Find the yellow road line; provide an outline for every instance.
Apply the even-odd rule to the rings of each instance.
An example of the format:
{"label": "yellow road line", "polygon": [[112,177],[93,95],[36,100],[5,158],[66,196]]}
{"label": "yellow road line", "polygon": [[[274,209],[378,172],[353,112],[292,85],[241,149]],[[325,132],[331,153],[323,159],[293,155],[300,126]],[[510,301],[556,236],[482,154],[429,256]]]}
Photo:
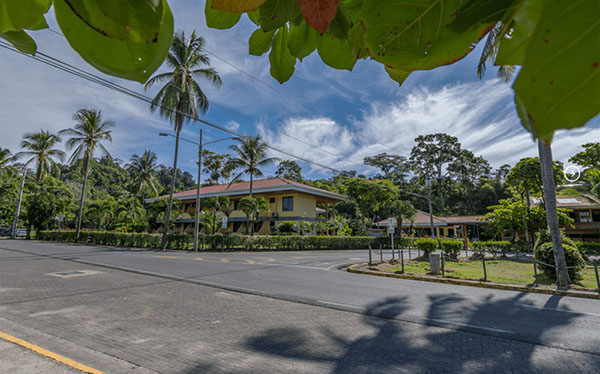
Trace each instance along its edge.
{"label": "yellow road line", "polygon": [[4,333],[0,331],[0,338],[18,345],[35,352],[41,355],[55,360],[65,365],[76,369],[85,373],[96,374],[104,374],[104,372],[94,369],[72,360],[65,357],[49,351],[18,338]]}
{"label": "yellow road line", "polygon": [[198,261],[203,261],[203,258],[201,257],[195,257],[194,259]]}
{"label": "yellow road line", "polygon": [[220,258],[220,261],[225,263],[229,263],[229,259],[227,258]]}
{"label": "yellow road line", "polygon": [[162,255],[158,255],[160,256],[155,256],[153,257],[161,258],[176,259],[178,258],[178,256],[174,256]]}
{"label": "yellow road line", "polygon": [[248,264],[256,264],[256,261],[255,261],[248,259],[246,260]]}

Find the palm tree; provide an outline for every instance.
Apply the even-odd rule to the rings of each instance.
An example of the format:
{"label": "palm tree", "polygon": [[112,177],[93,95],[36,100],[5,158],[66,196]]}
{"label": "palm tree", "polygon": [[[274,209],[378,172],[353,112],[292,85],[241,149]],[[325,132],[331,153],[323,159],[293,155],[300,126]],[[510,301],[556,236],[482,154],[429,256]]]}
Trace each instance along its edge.
{"label": "palm tree", "polygon": [[4,177],[6,175],[13,175],[14,172],[14,168],[9,167],[9,163],[14,159],[9,149],[1,148],[0,146],[0,177]]}
{"label": "palm tree", "polygon": [[593,196],[600,199],[600,169],[590,169],[585,169],[584,175],[583,182]]}
{"label": "palm tree", "polygon": [[230,202],[229,197],[225,196],[219,196],[217,197],[211,197],[202,199],[201,206],[202,209],[206,208],[212,211],[213,217],[212,234],[216,233],[215,232],[215,228],[217,224],[217,211],[221,210],[221,208],[229,206]]}
{"label": "palm tree", "polygon": [[231,159],[229,163],[237,169],[243,168],[243,170],[233,178],[229,185],[240,179],[240,178],[244,173],[250,176],[249,196],[252,196],[253,177],[257,177],[264,176],[258,167],[266,167],[280,161],[280,159],[273,157],[267,158],[267,144],[263,141],[261,139],[259,135],[255,136],[245,135],[245,136],[233,138],[239,142],[239,145],[231,145],[229,148],[234,151],[237,157]]}
{"label": "palm tree", "polygon": [[59,134],[64,135],[71,136],[66,143],[68,150],[75,148],[69,160],[69,164],[74,164],[77,160],[82,159],[82,173],[84,177],[82,188],[76,231],[76,238],[79,238],[83,213],[83,207],[89,171],[94,154],[97,149],[102,156],[110,157],[110,154],[101,142],[105,140],[112,142],[111,132],[110,128],[114,127],[114,122],[110,121],[102,121],[101,111],[92,109],[81,109],[72,117],[78,123],[72,128],[62,130]]}
{"label": "palm tree", "polygon": [[156,197],[158,193],[155,183],[156,179],[155,175],[158,168],[157,161],[157,157],[155,153],[149,150],[145,150],[141,157],[136,154],[132,155],[130,161],[129,170],[136,174],[136,184],[139,185],[137,194],[140,196],[143,202],[144,198],[144,192],[147,187],[151,188]]}
{"label": "palm tree", "polygon": [[[172,71],[156,75],[146,83],[145,90],[157,83],[165,83],[151,102],[150,110],[154,112],[157,108],[162,116],[169,119],[173,125],[176,133],[172,180],[165,220],[165,229],[170,219],[176,178],[179,141],[181,130],[185,122],[191,118],[195,120],[199,118],[199,112],[203,114],[209,110],[209,101],[196,79],[202,78],[207,79],[219,89],[222,84],[221,78],[213,68],[200,68],[204,65],[210,65],[209,58],[203,49],[205,42],[204,38],[197,36],[194,30],[188,40],[185,36],[184,32],[180,31],[175,34],[166,62]],[[168,230],[164,229],[161,248],[165,249]]]}
{"label": "palm tree", "polygon": [[402,227],[403,219],[409,219],[413,217],[417,212],[413,205],[408,201],[398,200],[394,200],[389,206],[388,211],[389,215],[396,218],[397,222],[398,231],[398,235],[402,235]]}
{"label": "palm tree", "polygon": [[26,150],[17,153],[13,158],[17,159],[31,156],[29,160],[25,164],[36,163],[35,175],[36,177],[36,183],[39,184],[45,175],[53,170],[58,170],[55,158],[63,161],[65,154],[62,150],[52,148],[56,145],[61,142],[61,138],[56,135],[52,134],[48,131],[41,130],[41,132],[25,134],[20,147]]}
{"label": "palm tree", "polygon": [[[65,155],[64,151],[53,148],[56,144],[61,143],[61,139],[56,135],[52,134],[48,131],[41,130],[39,133],[31,133],[25,134],[20,147],[26,150],[16,153],[13,159],[18,159],[24,157],[30,157],[23,167],[23,172],[20,189],[18,197],[13,228],[12,239],[14,235],[18,221],[27,166],[32,162],[36,163],[35,173],[36,179],[36,185],[38,186],[45,175],[52,170],[58,170],[55,158],[62,161]],[[36,187],[32,204],[36,205],[37,192],[38,192]],[[31,224],[27,224],[27,237],[29,238]]]}
{"label": "palm tree", "polygon": [[239,209],[245,213],[247,217],[247,221],[246,234],[248,234],[248,231],[251,221],[252,225],[251,236],[254,232],[254,223],[260,219],[260,211],[269,211],[269,203],[264,197],[260,196],[255,198],[251,196],[247,196],[239,200]]}

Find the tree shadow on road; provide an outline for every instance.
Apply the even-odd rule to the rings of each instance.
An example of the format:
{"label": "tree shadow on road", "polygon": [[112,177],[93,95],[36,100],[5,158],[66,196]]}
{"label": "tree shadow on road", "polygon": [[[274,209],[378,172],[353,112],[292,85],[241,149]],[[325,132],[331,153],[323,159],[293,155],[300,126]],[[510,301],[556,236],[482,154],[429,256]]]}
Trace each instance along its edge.
{"label": "tree shadow on road", "polygon": [[[432,295],[425,324],[432,326],[402,321],[410,308],[407,297],[387,298],[368,306],[358,326],[342,326],[334,321],[326,326],[316,326],[302,329],[291,327],[272,328],[246,340],[241,348],[258,354],[305,364],[305,369],[293,372],[347,374],[372,373],[481,373],[512,372],[535,373],[558,372],[595,372],[600,365],[598,356],[567,351],[552,355],[552,348],[542,354],[535,354],[544,337],[554,329],[567,326],[580,316],[574,313],[545,313],[542,321],[539,314],[545,311],[533,307],[525,299],[525,294],[500,299],[489,297],[475,304],[459,295]],[[518,319],[530,327],[525,335],[511,330],[508,321]],[[544,307],[550,308],[557,305],[561,297],[551,296]],[[188,372],[198,373],[200,366]],[[214,371],[203,372],[220,372],[217,366]],[[461,321],[454,324],[448,321]],[[289,372],[281,368],[281,372]]]}

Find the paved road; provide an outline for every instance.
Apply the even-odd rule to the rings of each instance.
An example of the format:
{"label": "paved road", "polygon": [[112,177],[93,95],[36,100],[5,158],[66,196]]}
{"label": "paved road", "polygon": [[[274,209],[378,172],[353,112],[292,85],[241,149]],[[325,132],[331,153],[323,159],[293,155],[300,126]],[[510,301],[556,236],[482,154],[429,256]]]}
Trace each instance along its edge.
{"label": "paved road", "polygon": [[[106,322],[109,332],[90,344],[84,331],[69,332],[63,339],[86,341],[90,348],[139,366],[160,372],[184,372],[192,367],[219,372],[254,372],[308,372],[412,372],[463,372],[498,371],[505,365],[520,372],[568,371],[579,372],[600,372],[600,301],[531,294],[355,275],[338,270],[341,265],[365,260],[368,254],[358,251],[318,252],[221,253],[193,253],[134,251],[22,241],[1,240],[0,245],[0,283],[3,314],[33,328],[64,330],[64,320],[48,327],[36,318],[19,320],[24,311],[39,317],[59,316],[93,331]],[[181,340],[191,345],[190,352],[208,349],[218,365],[196,362],[185,355],[149,350],[131,352],[132,339],[141,346],[150,341],[164,347]],[[147,337],[148,326],[142,324],[144,315],[152,316],[165,327],[156,331],[160,339]],[[190,322],[197,331],[212,331],[216,336],[199,343],[185,333]],[[171,278],[184,278],[187,282],[174,282],[167,279],[118,271],[96,265],[126,268]],[[239,349],[239,341],[246,355],[233,354],[239,362],[224,364],[229,356],[215,348]],[[188,282],[246,291],[247,295],[192,284]],[[195,308],[203,310],[196,319],[187,315]],[[67,279],[47,274],[67,271]],[[86,270],[70,279],[68,271]],[[174,365],[168,354],[178,358],[183,364]],[[104,301],[109,309],[99,311]],[[205,308],[216,308],[211,315]]]}

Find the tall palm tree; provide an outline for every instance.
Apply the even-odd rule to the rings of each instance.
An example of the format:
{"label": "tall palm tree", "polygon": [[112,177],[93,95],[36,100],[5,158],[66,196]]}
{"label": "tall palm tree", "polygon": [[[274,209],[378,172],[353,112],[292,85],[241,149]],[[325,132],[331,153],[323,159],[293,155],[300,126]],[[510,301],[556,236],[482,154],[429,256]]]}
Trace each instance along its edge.
{"label": "tall palm tree", "polygon": [[14,170],[14,169],[9,167],[9,163],[14,159],[9,149],[1,148],[0,146],[0,177],[3,177],[7,175],[11,175]]}
{"label": "tall palm tree", "polygon": [[267,144],[263,141],[261,139],[259,135],[255,136],[245,135],[245,136],[233,138],[239,142],[239,145],[231,145],[229,148],[238,156],[231,159],[229,163],[237,169],[243,169],[232,180],[229,185],[240,179],[244,173],[250,176],[249,196],[252,196],[253,181],[253,177],[257,177],[264,176],[259,168],[272,165],[281,160],[274,157],[267,157]]}
{"label": "tall palm tree", "polygon": [[[36,164],[35,172],[36,182],[38,186],[45,175],[53,169],[58,170],[55,159],[63,161],[65,154],[62,150],[54,148],[62,140],[56,135],[52,134],[48,131],[41,130],[39,133],[31,133],[25,134],[20,147],[26,150],[16,153],[13,159],[18,159],[24,157],[31,157],[25,163],[18,197],[13,228],[12,239],[14,235],[18,221],[26,172],[28,165],[32,163]],[[36,204],[37,192],[37,187],[33,199],[33,204]],[[29,237],[31,224],[28,224],[27,231],[27,237]]]}
{"label": "tall palm tree", "polygon": [[150,107],[151,112],[158,109],[161,116],[169,119],[173,125],[176,133],[172,180],[167,209],[161,247],[165,249],[171,211],[176,178],[179,141],[181,130],[185,122],[191,118],[195,120],[199,118],[199,113],[205,114],[209,108],[209,101],[196,79],[207,79],[215,86],[220,88],[222,81],[218,73],[212,68],[201,68],[201,66],[210,65],[210,59],[203,49],[205,42],[204,38],[196,35],[194,30],[188,40],[183,31],[179,31],[174,36],[170,51],[166,59],[167,65],[172,71],[156,75],[146,83],[145,90],[158,83],[165,83],[152,101]]}
{"label": "tall palm tree", "polygon": [[141,197],[143,202],[144,196],[144,192],[147,187],[151,188],[156,197],[158,193],[155,183],[156,179],[155,175],[158,168],[157,161],[157,157],[155,153],[149,150],[145,150],[141,157],[136,154],[132,155],[130,160],[129,169],[136,174],[136,184],[139,185],[137,194]]}
{"label": "tall palm tree", "polygon": [[591,194],[600,200],[600,169],[594,169],[590,168],[585,170],[584,175],[583,182]]}
{"label": "tall palm tree", "polygon": [[71,136],[66,143],[68,150],[75,148],[68,162],[73,165],[77,160],[82,159],[82,173],[84,178],[80,200],[76,231],[76,238],[79,238],[83,213],[83,207],[90,166],[94,156],[94,153],[97,149],[101,156],[111,157],[109,152],[102,143],[102,141],[108,141],[112,142],[111,128],[115,126],[114,122],[110,121],[102,121],[102,115],[100,110],[88,109],[80,109],[72,118],[78,123],[72,128],[62,130],[59,134],[64,135]]}
{"label": "tall palm tree", "polygon": [[211,197],[202,199],[201,206],[202,209],[206,208],[212,211],[213,217],[212,234],[216,232],[215,228],[217,225],[217,211],[221,210],[222,207],[226,207],[230,205],[230,201],[229,197],[225,196],[219,196],[217,197]]}
{"label": "tall palm tree", "polygon": [[34,162],[36,165],[35,173],[36,179],[36,183],[39,184],[45,175],[53,170],[57,170],[57,165],[55,159],[63,161],[65,154],[62,150],[52,148],[62,141],[59,136],[52,134],[48,131],[41,130],[41,132],[25,134],[20,147],[26,150],[17,153],[13,158],[18,159],[24,157],[30,157],[26,164]]}

